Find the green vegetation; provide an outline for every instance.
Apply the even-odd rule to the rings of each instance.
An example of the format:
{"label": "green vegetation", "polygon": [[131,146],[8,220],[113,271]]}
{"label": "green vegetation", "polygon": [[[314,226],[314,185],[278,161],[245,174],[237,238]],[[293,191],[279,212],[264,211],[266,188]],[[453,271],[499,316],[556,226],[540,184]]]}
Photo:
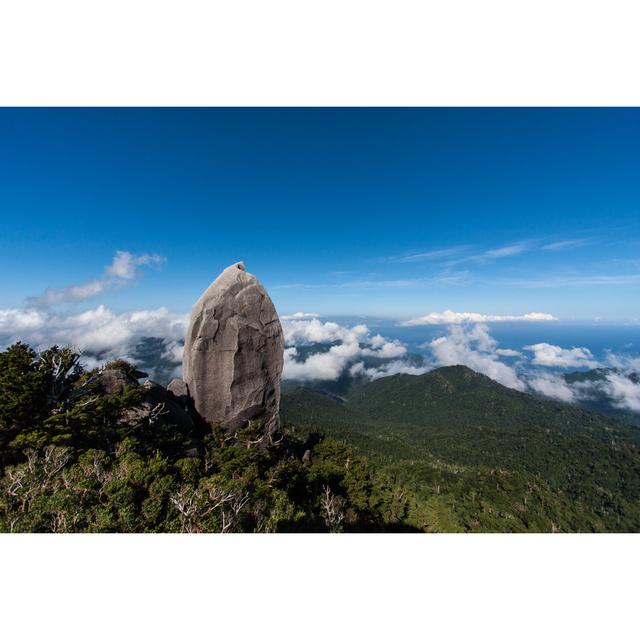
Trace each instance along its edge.
{"label": "green vegetation", "polygon": [[302,434],[317,431],[348,443],[370,459],[377,470],[408,490],[416,499],[411,525],[430,531],[640,531],[640,431],[571,405],[543,400],[504,387],[464,366],[442,368],[421,376],[397,375],[354,386],[341,404],[314,390],[300,388],[284,395],[282,413],[286,425]]}
{"label": "green vegetation", "polygon": [[338,398],[334,389],[310,389],[289,384],[282,398],[283,431],[282,440],[267,447],[260,444],[260,424],[251,424],[233,435],[192,419],[176,398],[157,385],[137,383],[138,372],[127,362],[115,361],[102,370],[84,371],[74,351],[54,347],[38,354],[20,342],[0,353],[0,530],[6,532],[299,532],[322,531],[640,531],[640,431],[603,416],[510,390],[464,367],[445,367],[421,376],[400,375],[348,385]]}
{"label": "green vegetation", "polygon": [[0,354],[0,532],[247,532],[308,531],[364,531],[407,530],[408,501],[403,491],[372,469],[368,461],[344,443],[317,436],[302,439],[285,435],[280,442],[268,447],[258,447],[260,425],[253,424],[231,436],[222,430],[184,420],[175,420],[157,400],[158,387],[137,384],[133,367],[120,360],[101,371],[84,372],[72,350],[55,347],[39,354],[20,342]]}

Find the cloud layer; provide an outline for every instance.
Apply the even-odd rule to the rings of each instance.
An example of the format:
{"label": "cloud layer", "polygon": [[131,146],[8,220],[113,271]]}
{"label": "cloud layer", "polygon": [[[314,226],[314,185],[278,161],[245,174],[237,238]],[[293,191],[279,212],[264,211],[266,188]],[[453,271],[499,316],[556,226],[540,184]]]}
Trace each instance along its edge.
{"label": "cloud layer", "polygon": [[[640,371],[640,359],[609,353],[600,361],[585,347],[564,348],[544,342],[525,346],[522,351],[500,347],[487,325],[477,321],[476,314],[464,324],[457,317],[445,327],[445,333],[422,345],[425,355],[423,362],[410,357],[404,343],[371,332],[365,323],[348,326],[335,322],[324,322],[315,314],[299,312],[282,318],[285,339],[284,378],[306,381],[330,381],[344,375],[363,376],[373,379],[400,373],[420,375],[435,367],[462,364],[512,389],[537,393],[566,402],[578,402],[598,395],[620,409],[640,412],[640,386],[636,372]],[[139,346],[145,337],[159,340],[158,355],[175,376],[179,376],[183,344],[190,314],[176,314],[163,307],[118,314],[102,304],[95,308],[77,313],[65,314],[45,308],[0,309],[0,348],[19,340],[44,348],[53,344],[71,345],[83,351],[85,364],[93,367],[120,356],[141,364]],[[604,368],[598,377],[569,385],[561,372],[570,369],[590,370]]]}
{"label": "cloud layer", "polygon": [[437,366],[465,365],[476,371],[484,374],[505,386],[522,391],[526,390],[526,385],[518,376],[514,368],[501,361],[497,348],[497,342],[492,338],[486,325],[476,324],[475,326],[467,327],[454,325],[450,327],[448,335],[439,337],[425,343],[424,348],[430,350]]}
{"label": "cloud layer", "polygon": [[154,337],[164,339],[168,346],[184,339],[189,318],[188,314],[174,314],[163,308],[117,314],[103,304],[93,309],[74,314],[58,314],[45,309],[8,309],[0,310],[0,345],[5,346],[19,340],[26,342],[37,348],[44,348],[53,344],[73,346],[79,350],[102,356],[102,361],[120,357],[132,357],[133,350],[143,337]]}
{"label": "cloud layer", "polygon": [[574,402],[576,399],[575,391],[565,380],[562,376],[545,372],[536,372],[527,378],[527,384],[533,391],[556,400],[567,402]]}
{"label": "cloud layer", "polygon": [[[335,380],[349,370],[352,375],[366,375],[370,377],[378,377],[381,371],[395,363],[395,373],[404,365],[401,360],[407,353],[406,347],[397,340],[390,340],[378,334],[372,336],[367,326],[363,324],[347,327],[334,322],[323,322],[309,314],[298,313],[291,316],[283,316],[283,327],[285,338],[284,379],[311,380]],[[379,367],[365,367],[362,358],[370,358],[388,361]],[[300,348],[314,345],[330,345],[328,349],[310,353],[302,353]],[[359,364],[363,366],[353,368]]]}
{"label": "cloud layer", "polygon": [[451,310],[447,310],[443,312],[433,312],[429,314],[402,322],[401,326],[444,325],[470,323],[515,322],[543,322],[557,320],[554,316],[547,313],[533,312],[522,315],[498,315],[484,314],[472,312],[456,312]]}
{"label": "cloud layer", "polygon": [[547,367],[566,368],[582,368],[580,367],[594,368],[599,365],[594,359],[593,355],[589,349],[577,347],[567,349],[547,343],[539,343],[524,347],[525,350],[533,352],[534,356],[531,364]]}

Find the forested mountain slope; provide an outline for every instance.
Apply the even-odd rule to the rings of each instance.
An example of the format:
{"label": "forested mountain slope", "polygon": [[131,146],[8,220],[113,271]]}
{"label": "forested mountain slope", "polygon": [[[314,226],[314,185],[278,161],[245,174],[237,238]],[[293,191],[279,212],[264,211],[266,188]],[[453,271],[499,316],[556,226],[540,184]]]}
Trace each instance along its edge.
{"label": "forested mountain slope", "polygon": [[640,470],[639,431],[598,414],[510,390],[464,367],[445,367],[420,376],[398,375],[350,386],[341,396],[288,383],[281,404],[282,433],[265,445],[257,422],[232,434],[201,421],[187,399],[153,382],[139,383],[142,373],[120,360],[99,369],[84,371],[75,352],[55,347],[38,353],[19,343],[0,353],[0,531],[237,532],[343,531],[347,532],[640,531]]}
{"label": "forested mountain slope", "polygon": [[431,525],[438,530],[640,530],[640,468],[639,431],[603,416],[567,404],[549,401],[509,389],[465,367],[455,366],[438,369],[421,376],[396,375],[354,387],[342,405],[312,390],[301,388],[284,395],[282,413],[285,423],[304,431],[319,431],[349,442],[413,490],[422,504],[438,505]]}

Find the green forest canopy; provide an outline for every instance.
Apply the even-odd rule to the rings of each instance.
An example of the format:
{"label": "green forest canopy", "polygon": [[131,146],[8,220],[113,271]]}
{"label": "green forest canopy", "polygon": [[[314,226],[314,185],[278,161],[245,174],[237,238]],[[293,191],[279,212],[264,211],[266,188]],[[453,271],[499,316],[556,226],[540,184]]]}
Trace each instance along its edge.
{"label": "green forest canopy", "polygon": [[[407,531],[448,532],[517,531],[640,531],[640,460],[637,431],[608,418],[565,404],[542,400],[508,389],[464,367],[445,367],[420,376],[398,375],[355,386],[342,402],[316,391],[291,385],[282,400],[283,438],[268,447],[257,443],[261,425],[253,423],[233,435],[195,419],[179,420],[164,405],[175,404],[170,395],[158,402],[158,385],[139,384],[133,366],[118,360],[99,370],[85,371],[73,350],[55,347],[39,353],[19,342],[0,353],[0,527],[2,531],[204,532]],[[106,391],[105,379],[123,380],[117,390]]]}

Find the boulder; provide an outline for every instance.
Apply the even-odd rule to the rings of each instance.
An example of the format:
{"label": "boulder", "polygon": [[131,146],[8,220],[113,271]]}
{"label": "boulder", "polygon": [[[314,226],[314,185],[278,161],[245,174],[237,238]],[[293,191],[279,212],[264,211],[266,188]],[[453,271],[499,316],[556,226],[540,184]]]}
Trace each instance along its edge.
{"label": "boulder", "polygon": [[127,387],[138,384],[136,380],[120,369],[106,369],[99,372],[95,378],[103,392],[109,395],[114,394],[118,395],[124,393]]}
{"label": "boulder", "polygon": [[185,342],[183,361],[183,376],[195,408],[202,418],[211,424],[217,424],[232,432],[252,419],[261,421],[268,440],[279,427],[278,417],[280,397],[280,386],[283,363],[284,343],[282,328],[274,306],[266,291],[254,275],[247,273],[243,263],[239,262],[226,268],[202,295],[193,308]]}
{"label": "boulder", "polygon": [[167,387],[167,390],[172,393],[176,401],[179,401],[183,406],[187,406],[189,396],[187,384],[181,379],[173,378]]}

